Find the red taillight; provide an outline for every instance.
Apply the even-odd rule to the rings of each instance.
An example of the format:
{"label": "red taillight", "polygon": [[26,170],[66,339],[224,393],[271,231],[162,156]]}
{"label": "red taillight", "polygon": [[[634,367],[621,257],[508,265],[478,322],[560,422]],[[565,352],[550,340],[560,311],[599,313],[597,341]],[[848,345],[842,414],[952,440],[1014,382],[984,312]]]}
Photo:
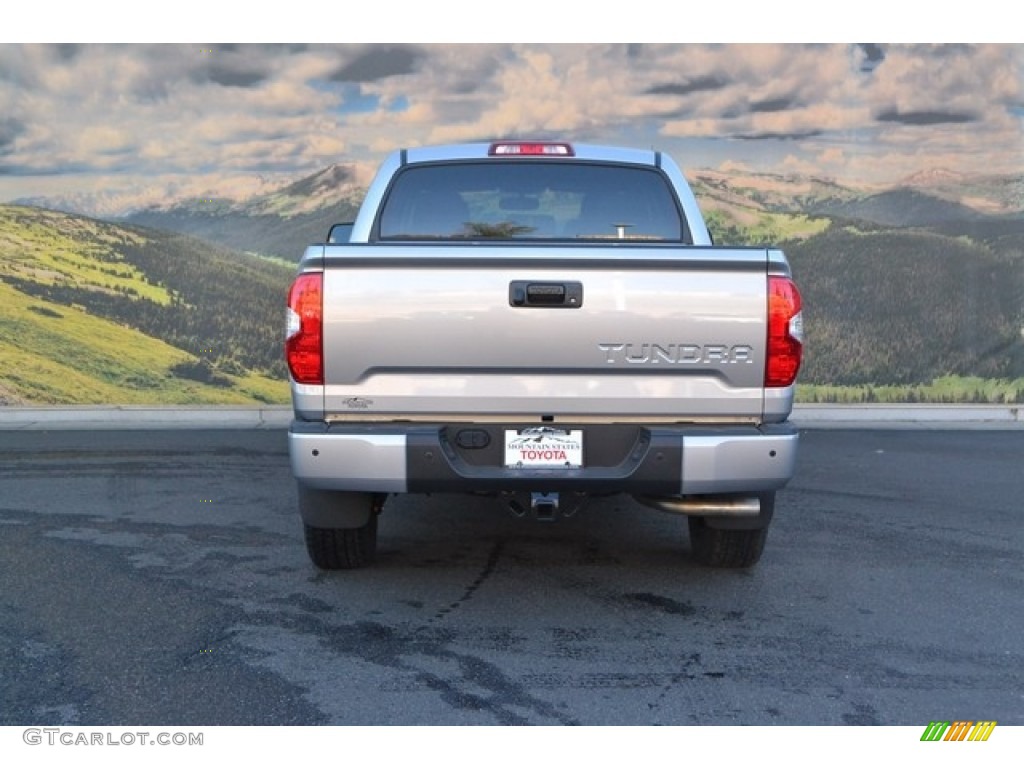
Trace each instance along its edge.
{"label": "red taillight", "polygon": [[575,156],[571,145],[566,143],[513,141],[511,142],[496,142],[490,145],[488,154],[492,156]]}
{"label": "red taillight", "polygon": [[794,383],[801,364],[803,335],[802,323],[801,298],[798,290],[791,279],[784,277],[770,276],[768,280],[768,319],[767,358],[764,383],[765,387],[788,387]]}
{"label": "red taillight", "polygon": [[285,348],[287,364],[292,377],[299,384],[323,385],[322,318],[322,273],[306,273],[298,276],[292,285],[288,295],[287,326]]}

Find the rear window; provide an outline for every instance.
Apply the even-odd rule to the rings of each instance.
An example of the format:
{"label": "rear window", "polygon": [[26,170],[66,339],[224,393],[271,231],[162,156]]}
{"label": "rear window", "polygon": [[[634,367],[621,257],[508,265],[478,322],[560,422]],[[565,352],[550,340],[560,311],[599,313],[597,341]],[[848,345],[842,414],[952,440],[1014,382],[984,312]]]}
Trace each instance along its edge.
{"label": "rear window", "polygon": [[565,161],[530,162],[519,159],[512,161],[495,161],[417,165],[405,169],[396,176],[385,200],[377,225],[379,240],[416,240],[433,239],[456,240],[524,240],[547,239],[596,241],[613,240],[684,242],[686,230],[675,197],[665,177],[657,170],[637,166],[611,165]]}

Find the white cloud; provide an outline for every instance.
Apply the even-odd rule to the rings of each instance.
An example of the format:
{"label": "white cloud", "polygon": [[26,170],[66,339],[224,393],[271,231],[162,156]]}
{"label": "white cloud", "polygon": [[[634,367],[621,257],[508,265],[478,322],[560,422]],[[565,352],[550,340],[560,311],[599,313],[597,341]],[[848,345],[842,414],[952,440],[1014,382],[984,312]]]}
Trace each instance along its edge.
{"label": "white cloud", "polygon": [[370,168],[395,147],[516,135],[649,145],[685,155],[695,138],[716,166],[728,160],[759,170],[784,172],[797,168],[840,176],[847,172],[882,179],[940,162],[950,167],[1022,172],[1023,49],[1015,44],[954,47],[883,46],[868,56],[862,48],[844,45],[560,44],[425,44],[397,50],[395,66],[379,61],[358,82],[340,83],[333,76],[368,50],[366,46],[319,46],[85,45],[76,47],[0,44],[0,200],[52,186],[52,173],[74,186],[74,176],[105,179],[102,188],[147,189],[155,178],[220,178],[225,188],[243,188],[249,176],[297,177],[338,161]]}

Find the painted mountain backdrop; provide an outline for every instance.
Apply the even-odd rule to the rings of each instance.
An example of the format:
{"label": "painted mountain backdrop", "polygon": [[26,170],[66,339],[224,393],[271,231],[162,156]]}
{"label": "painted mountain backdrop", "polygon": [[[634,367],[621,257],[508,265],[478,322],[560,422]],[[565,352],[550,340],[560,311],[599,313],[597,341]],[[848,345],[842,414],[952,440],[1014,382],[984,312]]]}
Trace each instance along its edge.
{"label": "painted mountain backdrop", "polygon": [[[280,345],[284,296],[295,263],[308,243],[322,241],[331,223],[352,219],[363,192],[346,166],[333,165],[315,174],[241,200],[222,198],[189,199],[133,211],[106,222],[81,214],[111,209],[95,198],[24,199],[0,208],[0,369],[0,402],[287,402]],[[1024,178],[1009,176],[971,176],[939,170],[916,174],[888,188],[854,188],[818,178],[699,170],[689,172],[718,244],[776,244],[786,249],[804,296],[807,342],[801,399],[1023,401],[1024,397]]]}
{"label": "painted mountain backdrop", "polygon": [[292,270],[275,263],[175,233],[109,223],[72,214],[31,207],[0,205],[0,404],[99,404],[277,403],[286,400],[285,372],[281,358],[282,303]]}

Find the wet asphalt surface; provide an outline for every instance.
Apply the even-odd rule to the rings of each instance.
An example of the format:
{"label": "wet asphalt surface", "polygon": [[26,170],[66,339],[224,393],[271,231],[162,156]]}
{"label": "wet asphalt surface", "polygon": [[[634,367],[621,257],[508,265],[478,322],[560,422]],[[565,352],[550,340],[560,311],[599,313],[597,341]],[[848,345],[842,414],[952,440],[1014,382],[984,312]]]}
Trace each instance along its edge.
{"label": "wet asphalt surface", "polygon": [[1001,725],[1024,725],[1024,431],[805,431],[796,478],[780,496],[762,563],[745,571],[710,570],[690,562],[685,520],[654,511],[623,497],[598,500],[572,518],[552,524],[512,517],[493,500],[443,496],[391,498],[381,519],[378,562],[367,571],[317,572],[305,555],[283,432],[276,430],[132,432],[0,432],[0,725],[528,724],[545,725],[925,725],[933,719],[997,720]]}

